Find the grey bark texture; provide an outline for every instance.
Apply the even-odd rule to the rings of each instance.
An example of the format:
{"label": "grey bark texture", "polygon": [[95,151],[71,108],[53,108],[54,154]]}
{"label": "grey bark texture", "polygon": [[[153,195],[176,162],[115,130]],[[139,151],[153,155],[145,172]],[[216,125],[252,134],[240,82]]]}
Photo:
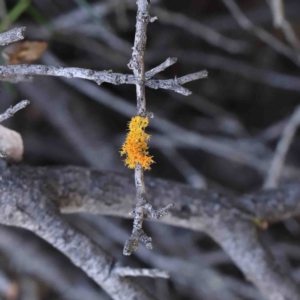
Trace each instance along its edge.
{"label": "grey bark texture", "polygon": [[[0,183],[0,208],[1,223],[29,229],[47,241],[71,259],[73,263],[81,268],[108,292],[115,299],[125,299],[131,295],[138,295],[138,299],[152,299],[143,290],[135,285],[130,279],[113,276],[114,260],[86,237],[76,231],[58,216],[58,208],[62,213],[81,212],[128,217],[128,212],[135,207],[135,187],[131,184],[132,178],[121,174],[110,172],[102,172],[76,167],[60,167],[46,168],[24,167],[13,167],[2,171],[2,179]],[[300,299],[299,287],[277,264],[270,252],[261,244],[258,233],[258,228],[255,224],[256,219],[272,223],[300,214],[300,190],[298,182],[285,185],[277,189],[263,191],[238,197],[209,190],[200,190],[176,183],[158,179],[147,178],[147,198],[156,206],[164,206],[172,201],[175,205],[171,210],[169,215],[161,220],[165,223],[206,232],[225,250],[244,273],[247,278],[257,286],[267,300]]]}
{"label": "grey bark texture", "polygon": [[[127,278],[122,278],[114,274],[114,259],[87,237],[74,229],[60,217],[56,208],[53,196],[47,193],[48,188],[52,189],[51,184],[39,181],[43,176],[41,172],[37,170],[31,169],[31,174],[26,174],[29,169],[18,169],[19,178],[14,178],[15,173],[8,170],[2,172],[2,176],[5,176],[7,180],[1,180],[1,196],[0,205],[1,223],[7,225],[16,226],[30,230],[45,240],[68,257],[74,264],[82,269],[90,277],[104,289],[113,299],[148,299],[154,299],[145,290],[141,288],[131,280]],[[28,184],[30,180],[34,184]],[[20,197],[21,193],[24,196]]]}
{"label": "grey bark texture", "polygon": [[24,35],[25,27],[19,27],[21,28],[16,28],[6,32],[2,33],[0,33],[0,45],[3,46],[8,44],[14,42],[24,39]]}

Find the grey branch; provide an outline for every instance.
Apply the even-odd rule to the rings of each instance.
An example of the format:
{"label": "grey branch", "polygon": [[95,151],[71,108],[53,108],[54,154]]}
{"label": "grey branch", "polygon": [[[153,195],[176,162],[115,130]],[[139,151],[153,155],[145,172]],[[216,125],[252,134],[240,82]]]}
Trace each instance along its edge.
{"label": "grey branch", "polygon": [[[116,276],[113,271],[115,263],[113,258],[86,236],[73,228],[70,224],[63,220],[59,214],[55,206],[55,200],[59,193],[50,195],[45,191],[52,186],[49,182],[45,185],[30,185],[27,176],[37,179],[44,176],[36,170],[19,169],[21,178],[15,178],[15,174],[9,170],[2,170],[1,175],[8,179],[0,182],[1,197],[0,202],[0,218],[3,225],[16,226],[30,230],[53,246],[68,257],[75,265],[79,267],[90,277],[97,283],[115,300],[126,300],[133,298],[147,300],[153,300],[153,297],[140,287],[129,279]],[[13,190],[9,187],[8,181],[15,183]],[[16,196],[20,192],[23,196]],[[27,173],[28,170],[31,174]]]}
{"label": "grey branch", "polygon": [[15,105],[16,106],[11,107],[4,112],[5,113],[0,114],[0,123],[7,119],[11,117],[18,111],[24,108],[31,103],[27,100],[22,100],[22,101]]}
{"label": "grey branch", "polygon": [[116,274],[122,277],[128,277],[126,276],[135,277],[142,277],[161,278],[169,278],[169,274],[165,271],[157,269],[135,269],[128,267],[116,267],[114,270],[115,274]]}
{"label": "grey branch", "polygon": [[[143,117],[147,116],[146,105],[145,84],[147,77],[162,71],[167,67],[175,63],[176,59],[172,58],[168,59],[164,63],[153,69],[146,76],[145,71],[144,59],[147,37],[147,29],[148,23],[154,21],[156,18],[151,18],[149,13],[150,7],[150,1],[146,0],[137,0],[136,29],[132,56],[128,65],[129,68],[133,70],[136,81],[137,110],[137,114]],[[146,192],[143,167],[138,163],[135,168],[135,173],[136,199],[137,203],[133,212],[134,218],[132,234],[125,243],[123,250],[123,255],[130,255],[137,250],[139,241],[145,244],[147,249],[153,249],[152,238],[147,236],[142,228],[144,220],[148,218],[147,213],[148,210],[153,218],[157,219],[168,213],[168,211],[174,204],[169,204],[156,211],[152,207],[148,202],[146,196]],[[183,89],[182,91],[180,85],[176,80],[170,82],[170,88],[167,88],[185,94]]]}
{"label": "grey branch", "polygon": [[191,94],[192,92],[187,89],[182,87],[181,85],[185,84],[185,83],[200,79],[207,78],[208,74],[209,73],[206,70],[187,75],[179,78],[175,78],[174,80],[157,80],[157,82],[154,80],[146,81],[146,85],[154,89],[158,89],[158,88],[162,89],[171,90],[183,95],[187,96]]}
{"label": "grey branch", "polygon": [[[45,168],[23,167],[12,167],[2,173],[0,184],[0,219],[2,224],[18,226],[29,229],[43,238],[67,256],[112,295],[116,293],[112,286],[133,292],[131,282],[124,277],[121,282],[108,271],[110,258],[99,249],[94,243],[62,221],[53,211],[53,205],[57,206],[61,212],[69,213],[80,212],[128,217],[128,211],[134,208],[136,204],[135,195],[136,191],[134,186],[130,184],[133,178],[111,172],[102,172],[76,167],[59,167]],[[203,231],[207,233],[220,244],[244,273],[259,289],[266,299],[299,299],[300,292],[298,286],[285,272],[280,269],[269,251],[262,246],[257,235],[257,228],[252,220],[258,219],[270,222],[276,222],[294,216],[300,215],[300,186],[299,182],[288,184],[277,189],[263,191],[238,197],[211,190],[199,190],[180,184],[152,178],[147,181],[147,197],[155,206],[163,207],[172,201],[176,204],[168,215],[162,222],[195,230]],[[149,299],[144,296],[137,299]],[[106,278],[103,284],[102,279]]]}
{"label": "grey branch", "polygon": [[155,75],[163,71],[167,68],[176,63],[177,62],[177,58],[173,57],[171,58],[169,58],[164,62],[158,66],[152,69],[147,72],[146,72],[145,76],[147,80],[151,78]]}
{"label": "grey branch", "polygon": [[[0,80],[17,82],[19,77],[19,79],[23,80],[24,76],[31,76],[42,75],[72,78],[80,78],[93,81],[100,85],[105,82],[116,85],[125,84],[135,84],[137,83],[134,75],[116,73],[112,73],[108,71],[98,71],[87,69],[49,66],[41,65],[11,65],[7,66],[0,66]],[[191,92],[187,89],[180,86],[188,82],[207,77],[207,71],[202,71],[181,77],[176,80],[161,80],[151,79],[155,74],[165,69],[168,65],[175,60],[171,58],[166,60],[166,62],[153,69],[146,73],[146,79],[145,85],[154,89],[168,89],[184,95],[189,95]]]}
{"label": "grey branch", "polygon": [[14,42],[24,39],[24,35],[25,27],[19,27],[21,28],[16,28],[6,32],[2,33],[0,33],[0,45],[3,46],[8,44]]}

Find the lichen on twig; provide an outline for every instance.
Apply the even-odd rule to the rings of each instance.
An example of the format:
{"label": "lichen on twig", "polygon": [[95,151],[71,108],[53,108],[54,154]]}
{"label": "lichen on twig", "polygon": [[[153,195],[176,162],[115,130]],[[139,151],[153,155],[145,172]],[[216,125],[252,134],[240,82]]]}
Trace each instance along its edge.
{"label": "lichen on twig", "polygon": [[123,145],[121,151],[121,155],[126,155],[125,163],[129,168],[134,169],[139,163],[144,169],[149,170],[150,166],[153,162],[152,156],[149,156],[147,143],[151,136],[145,133],[145,129],[148,125],[149,122],[148,117],[143,117],[137,116],[132,118],[129,124],[129,132]]}
{"label": "lichen on twig", "polygon": [[[127,153],[127,163],[130,167],[135,168],[135,180],[137,205],[133,212],[134,218],[132,234],[125,243],[123,251],[123,255],[128,255],[137,250],[139,241],[145,244],[146,248],[153,249],[152,238],[147,236],[142,227],[144,220],[148,218],[147,212],[150,212],[152,218],[158,219],[167,213],[174,204],[170,204],[163,208],[155,211],[152,206],[147,202],[144,178],[143,169],[149,169],[152,157],[148,156],[148,149],[146,141],[151,137],[143,131],[148,124],[146,105],[145,86],[146,79],[145,72],[144,57],[147,37],[146,32],[148,23],[152,20],[149,14],[150,2],[146,0],[137,0],[137,13],[136,30],[133,50],[131,59],[128,66],[134,73],[136,82],[137,110],[138,116],[132,119],[130,123],[130,131],[124,145],[121,153]],[[168,66],[172,65],[176,60],[171,59],[153,71],[154,74]],[[130,153],[133,156],[130,158]]]}

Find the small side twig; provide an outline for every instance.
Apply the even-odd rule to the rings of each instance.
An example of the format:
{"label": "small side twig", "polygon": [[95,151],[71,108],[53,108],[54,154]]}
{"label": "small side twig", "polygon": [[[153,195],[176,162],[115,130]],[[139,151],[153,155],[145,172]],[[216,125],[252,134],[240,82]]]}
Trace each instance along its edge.
{"label": "small side twig", "polygon": [[267,175],[265,183],[263,188],[273,188],[277,187],[279,179],[283,169],[286,156],[291,144],[296,131],[300,124],[300,104],[295,110],[292,116],[286,125],[283,131],[282,136],[276,148],[274,157],[272,161],[271,166]]}
{"label": "small side twig", "polygon": [[15,105],[16,106],[11,107],[8,109],[2,114],[0,114],[0,123],[7,119],[11,117],[18,111],[24,108],[31,103],[27,100],[22,100],[22,101]]}
{"label": "small side twig", "polygon": [[135,269],[128,267],[116,267],[113,273],[121,277],[129,277],[127,276],[134,277],[142,277],[161,278],[169,278],[169,276],[168,272],[162,270],[156,269]]}
{"label": "small side twig", "polygon": [[167,60],[156,67],[146,72],[145,77],[148,80],[154,76],[155,75],[163,71],[169,67],[177,62],[177,58],[176,57],[172,57],[167,59],[165,59]]}
{"label": "small side twig", "polygon": [[0,34],[0,45],[3,46],[8,44],[14,42],[24,39],[24,35],[25,27],[21,27],[19,28],[15,28],[11,30]]}

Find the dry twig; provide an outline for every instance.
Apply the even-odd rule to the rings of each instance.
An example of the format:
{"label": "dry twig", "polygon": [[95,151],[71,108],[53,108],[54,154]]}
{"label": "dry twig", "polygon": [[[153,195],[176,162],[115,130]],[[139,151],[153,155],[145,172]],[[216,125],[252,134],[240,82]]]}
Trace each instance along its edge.
{"label": "dry twig", "polygon": [[[147,27],[148,23],[153,21],[149,14],[150,2],[146,0],[137,0],[136,30],[132,56],[128,66],[133,72],[135,76],[136,82],[137,108],[137,115],[144,117],[147,115],[146,107],[145,84],[146,77],[145,74],[144,58],[147,38]],[[135,168],[135,179],[137,204],[133,212],[134,218],[132,233],[130,237],[125,243],[123,251],[123,255],[131,255],[133,251],[137,250],[139,241],[145,244],[148,249],[152,249],[152,238],[146,235],[142,228],[143,222],[147,217],[147,211],[151,214],[152,218],[158,219],[165,215],[174,204],[170,204],[158,210],[154,210],[151,204],[147,202],[143,168],[139,163]],[[156,74],[157,72],[174,63],[174,59],[170,59],[168,62],[157,67],[151,74]],[[183,78],[182,83],[186,82]],[[177,80],[176,84],[180,84]]]}
{"label": "dry twig", "polygon": [[[11,81],[14,76],[26,76],[30,75],[33,76],[38,75],[57,76],[61,76],[69,78],[80,78],[94,81],[99,85],[105,82],[116,85],[125,84],[137,84],[135,76],[131,75],[116,73],[112,73],[108,71],[96,71],[87,69],[75,68],[69,68],[49,66],[39,65],[11,65],[9,66],[0,66],[0,73],[1,79],[5,80],[7,78]],[[174,79],[164,80],[159,80],[151,79],[153,75],[157,74],[151,71],[145,82],[145,85],[154,89],[164,89],[171,90],[184,95],[189,95],[192,93],[187,89],[180,86],[188,82],[207,77],[207,71],[202,71]],[[23,81],[23,77],[19,78]],[[16,78],[13,82],[17,82]]]}
{"label": "dry twig", "polygon": [[114,269],[114,273],[122,277],[142,277],[161,278],[169,278],[169,274],[165,271],[156,269],[135,269],[127,267],[117,267]]}
{"label": "dry twig", "polygon": [[15,105],[16,106],[11,107],[4,112],[5,113],[0,114],[0,123],[7,119],[11,117],[18,111],[24,108],[31,103],[27,100],[22,100],[22,101]]}

